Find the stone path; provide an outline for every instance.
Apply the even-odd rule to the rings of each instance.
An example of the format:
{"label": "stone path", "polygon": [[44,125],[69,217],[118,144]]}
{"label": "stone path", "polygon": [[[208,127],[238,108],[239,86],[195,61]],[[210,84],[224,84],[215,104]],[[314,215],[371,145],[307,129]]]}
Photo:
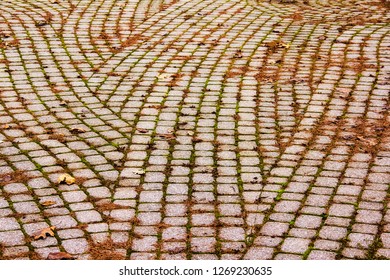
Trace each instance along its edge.
{"label": "stone path", "polygon": [[[385,3],[378,0],[366,1],[314,0],[285,3],[257,0],[1,0],[0,8],[0,259],[42,259],[71,256],[50,253],[63,251],[78,259],[367,259],[390,258],[390,214],[389,210],[390,164],[389,88],[390,78],[390,15]],[[68,181],[59,176],[69,174]]]}

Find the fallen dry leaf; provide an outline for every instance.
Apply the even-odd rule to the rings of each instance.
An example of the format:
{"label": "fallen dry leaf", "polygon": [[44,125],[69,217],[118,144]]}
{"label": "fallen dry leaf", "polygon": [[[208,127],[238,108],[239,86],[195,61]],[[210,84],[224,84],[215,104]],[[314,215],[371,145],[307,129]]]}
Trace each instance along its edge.
{"label": "fallen dry leaf", "polygon": [[288,49],[288,47],[289,49],[291,45],[283,42],[280,42],[279,47]]}
{"label": "fallen dry leaf", "polygon": [[169,81],[171,77],[171,74],[163,73],[164,74],[160,74],[158,77],[158,80],[163,81]]}
{"label": "fallen dry leaf", "polygon": [[7,174],[0,177],[0,182],[9,182],[13,180],[12,176],[9,174]]}
{"label": "fallen dry leaf", "polygon": [[4,124],[6,125],[3,125],[3,129],[8,129],[12,127],[8,124]]}
{"label": "fallen dry leaf", "polygon": [[145,174],[145,170],[141,169],[133,172],[138,175],[142,175]]}
{"label": "fallen dry leaf", "polygon": [[242,52],[243,51],[239,50],[234,54],[233,58],[242,58],[243,57]]}
{"label": "fallen dry leaf", "polygon": [[176,138],[174,134],[160,134],[159,137],[169,140],[172,140]]}
{"label": "fallen dry leaf", "polygon": [[56,204],[56,202],[49,200],[45,201],[44,201],[40,203],[42,206],[51,206]]}
{"label": "fallen dry leaf", "polygon": [[167,106],[163,105],[151,105],[147,107],[149,108],[160,109],[167,108]]}
{"label": "fallen dry leaf", "polygon": [[70,129],[70,132],[73,134],[78,134],[86,132],[86,130],[82,128],[78,127]]}
{"label": "fallen dry leaf", "polygon": [[357,138],[365,144],[369,146],[369,147],[373,147],[377,145],[377,141],[375,139],[362,137],[363,136],[358,136]]}
{"label": "fallen dry leaf", "polygon": [[61,174],[58,178],[58,184],[65,183],[69,185],[73,184],[75,182],[75,178],[73,177],[68,174]]}
{"label": "fallen dry leaf", "polygon": [[48,254],[47,260],[74,260],[75,258],[71,255],[65,252],[53,252]]}
{"label": "fallen dry leaf", "polygon": [[48,24],[46,21],[40,21],[35,24],[36,27],[40,27],[44,26]]}
{"label": "fallen dry leaf", "polygon": [[46,228],[34,234],[33,235],[34,240],[45,239],[49,236],[53,237],[54,235],[55,226],[51,226],[51,227]]}
{"label": "fallen dry leaf", "polygon": [[149,131],[147,129],[139,128],[137,128],[137,132],[138,131],[141,133],[146,133]]}
{"label": "fallen dry leaf", "polygon": [[319,36],[318,39],[318,40],[323,41],[327,39],[327,36],[321,35],[323,36]]}

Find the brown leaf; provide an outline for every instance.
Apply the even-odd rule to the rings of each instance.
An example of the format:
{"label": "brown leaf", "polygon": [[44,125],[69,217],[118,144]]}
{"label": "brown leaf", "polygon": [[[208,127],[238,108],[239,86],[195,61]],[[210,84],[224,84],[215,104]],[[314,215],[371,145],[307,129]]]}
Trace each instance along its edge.
{"label": "brown leaf", "polygon": [[172,140],[176,138],[174,134],[160,134],[159,137],[169,140]]}
{"label": "brown leaf", "polygon": [[51,226],[51,227],[46,228],[34,234],[33,235],[34,240],[45,239],[46,239],[47,236],[49,236],[53,237],[54,235],[55,226]]}
{"label": "brown leaf", "polygon": [[73,256],[65,252],[53,252],[48,254],[47,260],[71,260],[76,259]]}
{"label": "brown leaf", "polygon": [[318,40],[323,41],[327,39],[327,36],[326,36],[322,35],[324,36],[320,36],[319,35]]}
{"label": "brown leaf", "polygon": [[377,141],[375,139],[371,138],[367,138],[360,136],[357,137],[357,138],[366,145],[370,147],[373,147],[377,145]]}
{"label": "brown leaf", "polygon": [[149,108],[160,109],[167,108],[167,106],[163,105],[151,105],[147,107]]}
{"label": "brown leaf", "polygon": [[149,131],[147,129],[139,128],[137,128],[137,132],[138,131],[141,133],[146,133]]}
{"label": "brown leaf", "polygon": [[243,57],[242,52],[243,51],[240,50],[236,51],[236,52],[233,56],[233,58],[242,58]]}
{"label": "brown leaf", "polygon": [[13,180],[12,176],[9,174],[5,174],[7,175],[2,175],[0,178],[0,183],[7,182],[9,182]]}
{"label": "brown leaf", "polygon": [[367,139],[366,142],[370,147],[373,147],[377,145],[377,141],[376,141],[373,139]]}
{"label": "brown leaf", "polygon": [[70,132],[73,134],[78,134],[86,132],[86,130],[82,128],[78,127],[70,129]]}
{"label": "brown leaf", "polygon": [[58,184],[65,183],[69,185],[73,184],[75,182],[75,178],[73,177],[68,174],[61,174],[58,178]]}
{"label": "brown leaf", "polygon": [[51,206],[56,204],[56,202],[49,200],[45,201],[44,201],[40,203],[42,206]]}

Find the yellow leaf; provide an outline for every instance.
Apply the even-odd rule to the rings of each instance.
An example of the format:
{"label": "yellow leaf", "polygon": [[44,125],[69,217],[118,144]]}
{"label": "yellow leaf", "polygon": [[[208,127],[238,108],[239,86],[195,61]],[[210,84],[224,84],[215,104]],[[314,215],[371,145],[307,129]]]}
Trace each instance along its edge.
{"label": "yellow leaf", "polygon": [[53,237],[54,235],[55,226],[50,226],[52,227],[45,228],[38,232],[33,235],[34,240],[45,239],[49,236]]}
{"label": "yellow leaf", "polygon": [[158,80],[163,81],[169,81],[171,77],[171,75],[166,73],[162,73],[164,74],[160,74],[158,77]]}
{"label": "yellow leaf", "polygon": [[44,201],[40,203],[42,206],[51,206],[56,204],[56,202],[49,200],[45,201]]}
{"label": "yellow leaf", "polygon": [[64,183],[68,184],[69,185],[73,184],[75,182],[75,178],[71,176],[68,174],[61,174],[58,178],[58,182],[59,184]]}
{"label": "yellow leaf", "polygon": [[145,174],[145,170],[141,169],[133,172],[138,175],[142,175]]}
{"label": "yellow leaf", "polygon": [[282,42],[280,43],[280,47],[288,49],[289,47],[290,49],[290,44],[289,44]]}

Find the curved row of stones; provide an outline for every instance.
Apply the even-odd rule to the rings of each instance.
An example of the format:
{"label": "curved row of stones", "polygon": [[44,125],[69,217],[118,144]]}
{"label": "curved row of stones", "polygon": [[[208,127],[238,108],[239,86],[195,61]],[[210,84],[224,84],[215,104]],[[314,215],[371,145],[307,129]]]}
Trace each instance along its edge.
{"label": "curved row of stones", "polygon": [[[123,0],[5,0],[0,3],[0,259],[46,258],[50,252],[66,251],[79,259],[293,259],[390,258],[389,192],[390,174],[389,80],[390,62],[389,13],[382,1],[297,1],[293,3],[280,3],[276,1],[200,0]],[[54,236],[36,240],[32,237],[38,230],[55,226]],[[65,172],[77,179],[74,184],[57,184],[58,177]],[[54,205],[43,205],[50,200]]]}

